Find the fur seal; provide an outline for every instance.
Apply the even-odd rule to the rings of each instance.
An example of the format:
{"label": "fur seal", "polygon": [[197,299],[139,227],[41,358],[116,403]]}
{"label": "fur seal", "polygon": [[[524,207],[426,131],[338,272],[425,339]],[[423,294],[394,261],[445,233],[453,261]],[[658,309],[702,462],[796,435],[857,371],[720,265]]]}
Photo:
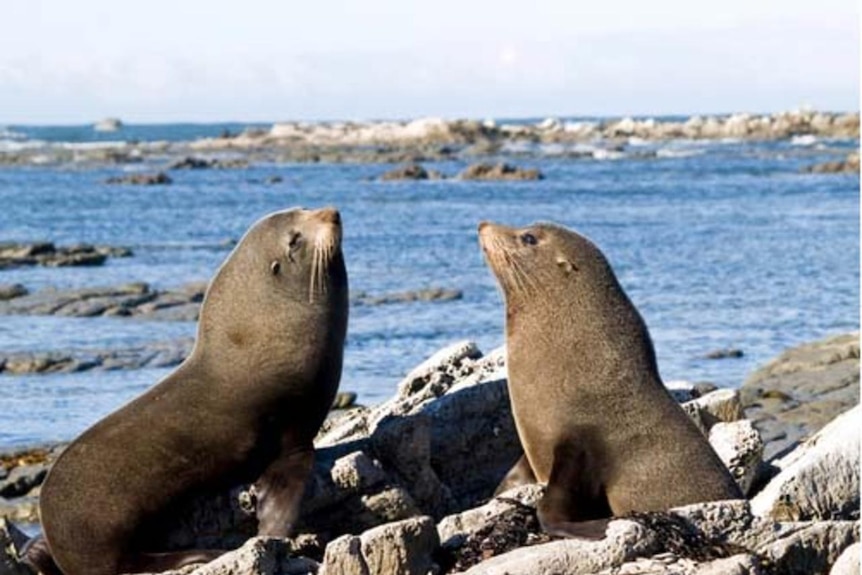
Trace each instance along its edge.
{"label": "fur seal", "polygon": [[25,560],[45,573],[72,575],[112,575],[129,572],[160,571],[214,558],[224,551],[202,550],[162,553],[142,545],[160,528],[159,521],[182,497],[207,489],[223,489],[255,481],[259,535],[286,536],[296,515],[313,459],[312,440],[326,416],[338,388],[348,316],[348,282],[341,250],[341,221],[336,209],[303,210],[298,208],[269,214],[251,227],[219,269],[204,296],[195,347],[187,360],[153,388],[95,424],[69,445],[50,470],[40,493],[40,512],[44,537],[28,547]]}
{"label": "fur seal", "polygon": [[503,481],[500,488],[537,480],[548,485],[537,511],[542,526],[549,534],[590,538],[602,537],[609,517],[649,511],[657,511],[696,502],[741,498],[741,491],[706,439],[667,391],[658,374],[654,350],[645,323],[621,287],[606,258],[596,246],[583,236],[554,224],[535,224],[519,230],[483,221],[479,226],[480,244],[505,297],[508,382],[513,414],[525,454]]}

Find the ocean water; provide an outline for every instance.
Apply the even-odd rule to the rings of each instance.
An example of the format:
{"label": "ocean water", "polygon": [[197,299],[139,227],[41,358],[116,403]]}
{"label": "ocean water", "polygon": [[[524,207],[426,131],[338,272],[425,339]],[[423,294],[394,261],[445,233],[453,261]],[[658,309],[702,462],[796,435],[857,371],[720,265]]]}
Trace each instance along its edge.
{"label": "ocean water", "polygon": [[[390,165],[285,164],[255,165],[247,169],[176,171],[172,186],[107,186],[101,182],[124,168],[97,169],[30,167],[0,167],[0,241],[50,240],[60,244],[84,242],[132,247],[134,257],[110,260],[99,268],[22,268],[0,271],[0,283],[22,283],[30,288],[110,285],[139,280],[164,288],[209,278],[228,252],[224,240],[238,238],[255,220],[271,211],[294,206],[338,206],[344,222],[344,250],[352,289],[378,294],[437,286],[463,290],[461,301],[352,307],[341,389],[358,392],[360,402],[372,404],[389,398],[402,375],[439,348],[462,339],[473,339],[487,352],[503,343],[503,301],[477,246],[476,225],[482,219],[522,226],[534,221],[554,221],[585,233],[603,249],[650,329],[664,380],[709,381],[728,388],[738,386],[751,371],[789,346],[859,328],[859,176],[800,174],[802,166],[834,159],[858,145],[858,141],[803,140],[774,142],[631,142],[621,158],[613,154],[591,159],[565,159],[557,146],[532,149],[532,156],[505,160],[544,171],[543,181],[505,183],[448,181],[402,182],[374,181]],[[0,376],[4,403],[0,413],[0,449],[69,439],[164,376],[170,370],[142,370],[58,375]],[[126,346],[193,335],[194,324],[138,321],[120,318],[0,317],[0,350],[88,349]],[[0,131],[0,141],[21,143],[115,141],[122,138],[179,140],[243,129],[237,125],[130,127],[117,134],[93,136],[92,129],[10,127]],[[742,359],[704,360],[704,354],[725,346],[743,349]],[[453,161],[426,165],[453,176],[467,164]],[[279,185],[262,184],[272,174],[284,178]],[[653,149],[656,157],[643,159],[636,152]]]}

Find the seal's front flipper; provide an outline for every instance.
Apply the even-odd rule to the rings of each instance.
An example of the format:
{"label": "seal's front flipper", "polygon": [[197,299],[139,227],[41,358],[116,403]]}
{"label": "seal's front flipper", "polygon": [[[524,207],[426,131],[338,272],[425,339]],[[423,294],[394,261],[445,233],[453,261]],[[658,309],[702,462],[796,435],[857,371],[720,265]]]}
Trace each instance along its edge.
{"label": "seal's front flipper", "polygon": [[525,455],[522,455],[520,458],[501,481],[495,491],[494,497],[508,490],[518,486],[529,484],[537,482],[536,476]]}
{"label": "seal's front flipper", "polygon": [[581,446],[597,446],[594,440],[577,442],[570,440],[558,443],[554,450],[554,458],[546,491],[537,507],[538,518],[544,530],[550,535],[591,539],[600,539],[604,537],[606,527],[612,514],[601,481],[601,466],[597,457]]}
{"label": "seal's front flipper", "polygon": [[38,535],[27,541],[20,551],[20,561],[34,571],[46,575],[63,575],[53,558],[47,542],[43,535]]}
{"label": "seal's front flipper", "polygon": [[313,465],[314,459],[313,447],[309,445],[299,450],[283,455],[269,466],[255,484],[257,499],[258,535],[281,537],[288,536],[298,514],[307,479]]}

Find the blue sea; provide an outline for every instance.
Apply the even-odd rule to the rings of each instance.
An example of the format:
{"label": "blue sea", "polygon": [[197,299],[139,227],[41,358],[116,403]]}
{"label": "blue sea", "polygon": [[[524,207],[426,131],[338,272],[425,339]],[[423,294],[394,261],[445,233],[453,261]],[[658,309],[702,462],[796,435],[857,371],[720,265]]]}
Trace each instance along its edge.
{"label": "blue sea", "polygon": [[[224,241],[237,238],[256,220],[270,211],[296,206],[338,206],[344,222],[344,250],[352,289],[381,294],[436,286],[463,290],[463,299],[451,302],[356,306],[351,311],[341,390],[357,391],[361,403],[372,404],[389,398],[403,374],[441,347],[469,338],[487,352],[503,343],[504,308],[500,294],[478,248],[476,226],[483,219],[521,226],[537,220],[555,221],[588,235],[603,249],[650,328],[664,380],[708,381],[724,387],[738,387],[749,373],[790,346],[859,328],[859,176],[800,174],[802,166],[841,158],[859,145],[859,141],[802,139],[772,142],[720,141],[628,142],[622,157],[566,159],[552,146],[533,149],[530,157],[505,157],[510,163],[542,170],[542,181],[502,183],[450,181],[382,182],[374,180],[392,165],[302,164],[254,164],[248,169],[174,171],[172,186],[105,186],[102,181],[125,168],[0,167],[0,241],[50,240],[58,244],[87,243],[129,246],[134,257],[110,259],[98,268],[22,268],[0,271],[1,284],[22,283],[33,291],[46,287],[107,286],[139,280],[164,288],[209,278],[228,252]],[[0,414],[0,450],[69,439],[161,378],[170,370],[142,370],[0,377],[4,397]],[[0,350],[103,349],[194,335],[194,324],[107,318],[0,316]],[[43,145],[82,145],[121,140],[184,140],[243,130],[246,124],[128,126],[113,134],[96,133],[89,127],[0,127],[0,150]],[[729,347],[744,350],[741,359],[704,360],[708,351]],[[424,164],[452,176],[466,167],[465,161]],[[264,185],[266,177],[282,176],[280,184]]]}

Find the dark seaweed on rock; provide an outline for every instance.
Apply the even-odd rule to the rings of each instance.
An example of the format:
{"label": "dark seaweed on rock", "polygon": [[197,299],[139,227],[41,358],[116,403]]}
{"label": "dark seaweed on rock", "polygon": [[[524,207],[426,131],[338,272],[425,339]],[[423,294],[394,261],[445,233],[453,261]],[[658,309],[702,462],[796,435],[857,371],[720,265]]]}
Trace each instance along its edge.
{"label": "dark seaweed on rock", "polygon": [[542,531],[534,508],[514,499],[500,497],[499,499],[515,507],[503,513],[497,521],[469,536],[456,547],[442,547],[438,551],[435,561],[444,573],[461,572],[485,560],[518,548],[552,541],[551,537]]}

